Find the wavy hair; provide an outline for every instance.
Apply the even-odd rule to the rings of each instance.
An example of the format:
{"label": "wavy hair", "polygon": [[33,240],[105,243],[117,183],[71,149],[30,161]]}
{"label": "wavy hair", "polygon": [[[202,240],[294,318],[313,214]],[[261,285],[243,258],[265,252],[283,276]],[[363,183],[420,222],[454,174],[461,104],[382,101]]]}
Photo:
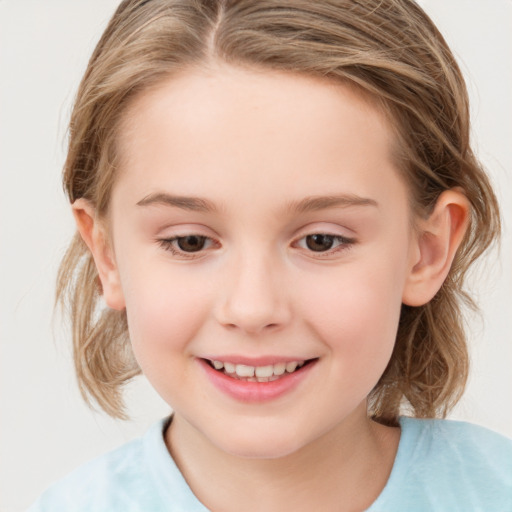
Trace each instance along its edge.
{"label": "wavy hair", "polygon": [[[434,299],[422,307],[402,306],[395,347],[388,366],[368,399],[369,414],[382,423],[394,424],[404,407],[417,417],[443,417],[462,395],[468,372],[467,343],[463,323],[463,304],[475,306],[462,285],[469,267],[499,235],[500,223],[497,201],[487,177],[470,146],[468,98],[463,76],[446,42],[428,16],[411,0],[125,0],[120,4],[95,49],[79,88],[70,122],[68,152],[63,175],[64,188],[71,202],[85,197],[102,217],[106,215],[119,161],[115,148],[120,124],[129,105],[141,92],[188,68],[204,65],[214,59],[237,65],[296,73],[351,84],[375,101],[387,115],[396,134],[396,161],[410,190],[412,210],[416,215],[426,217],[443,191],[461,186],[471,205],[470,226],[457,253],[449,275]],[[121,390],[123,385],[140,372],[132,352],[127,331],[126,313],[102,307],[101,287],[91,254],[77,233],[63,259],[58,275],[57,298],[71,318],[75,366],[82,395],[115,417],[125,417]]]}

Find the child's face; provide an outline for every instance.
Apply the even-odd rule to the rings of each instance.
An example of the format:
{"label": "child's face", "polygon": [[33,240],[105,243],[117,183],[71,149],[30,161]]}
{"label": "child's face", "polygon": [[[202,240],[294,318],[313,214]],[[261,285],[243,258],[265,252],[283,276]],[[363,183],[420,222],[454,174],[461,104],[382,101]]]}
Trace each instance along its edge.
{"label": "child's face", "polygon": [[[225,67],[203,72],[192,72],[170,80],[135,101],[122,130],[120,150],[123,161],[113,192],[110,213],[115,265],[111,274],[113,284],[119,277],[121,289],[106,287],[107,302],[118,308],[126,306],[131,339],[139,365],[157,391],[173,407],[181,425],[192,427],[216,447],[242,456],[275,457],[294,452],[327,433],[366,420],[365,400],[385,369],[393,349],[403,295],[417,255],[406,188],[391,160],[391,132],[382,115],[353,91],[306,77]],[[249,382],[221,374],[209,365],[212,360],[260,367],[279,374],[284,363],[310,361],[300,371],[269,382]]]}

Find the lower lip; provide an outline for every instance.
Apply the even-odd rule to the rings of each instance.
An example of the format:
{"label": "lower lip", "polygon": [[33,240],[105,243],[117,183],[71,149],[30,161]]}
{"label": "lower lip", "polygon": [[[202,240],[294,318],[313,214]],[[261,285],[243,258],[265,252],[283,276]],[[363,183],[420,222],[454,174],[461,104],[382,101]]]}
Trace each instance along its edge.
{"label": "lower lip", "polygon": [[307,376],[316,364],[316,360],[311,362],[292,373],[286,374],[282,377],[276,380],[268,382],[250,382],[243,380],[239,380],[228,376],[221,372],[214,369],[203,359],[197,359],[197,360],[214,386],[222,392],[239,401],[252,403],[263,402],[274,400],[290,392],[298,386]]}

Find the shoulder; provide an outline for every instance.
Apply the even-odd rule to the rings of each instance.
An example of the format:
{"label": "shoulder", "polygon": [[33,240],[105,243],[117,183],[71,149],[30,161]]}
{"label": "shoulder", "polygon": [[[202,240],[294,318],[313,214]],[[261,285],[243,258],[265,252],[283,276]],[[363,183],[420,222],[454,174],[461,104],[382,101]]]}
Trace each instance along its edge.
{"label": "shoulder", "polygon": [[[402,432],[398,451],[389,481],[381,496],[381,503],[393,504],[393,510],[438,511],[476,511],[489,512],[507,510],[512,510],[512,440],[485,428],[464,422],[447,420],[400,418],[400,424]],[[379,511],[378,507],[370,510]]]}
{"label": "shoulder", "polygon": [[162,420],[152,426],[145,435],[126,444],[79,467],[67,476],[50,487],[27,512],[126,512],[166,510],[187,511],[204,510],[195,499],[167,450],[162,434],[167,420]]}
{"label": "shoulder", "polygon": [[468,471],[485,469],[486,474],[496,474],[512,485],[512,440],[484,427],[460,421],[404,418],[400,420],[404,442],[419,455],[423,457],[427,455],[434,461],[450,462],[450,467],[456,467],[460,465],[460,470]]}
{"label": "shoulder", "polygon": [[[142,439],[137,439],[82,465],[68,475],[51,486],[29,510],[34,512],[55,510],[60,511],[110,510],[108,503],[121,500],[123,504],[129,496],[123,489],[131,481],[140,479],[141,468],[144,464],[143,446]],[[122,510],[122,508],[112,508],[111,510]]]}

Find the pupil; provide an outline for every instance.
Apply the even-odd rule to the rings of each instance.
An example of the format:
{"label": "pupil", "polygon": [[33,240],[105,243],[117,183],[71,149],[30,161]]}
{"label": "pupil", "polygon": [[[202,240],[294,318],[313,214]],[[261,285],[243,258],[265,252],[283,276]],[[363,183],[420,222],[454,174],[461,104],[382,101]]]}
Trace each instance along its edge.
{"label": "pupil", "polygon": [[332,247],[334,240],[332,235],[315,234],[313,235],[308,235],[306,238],[306,244],[309,249],[313,251],[319,252],[328,250]]}
{"label": "pupil", "polygon": [[177,242],[180,249],[186,252],[193,252],[201,250],[204,246],[206,237],[193,235],[182,237],[178,238]]}

